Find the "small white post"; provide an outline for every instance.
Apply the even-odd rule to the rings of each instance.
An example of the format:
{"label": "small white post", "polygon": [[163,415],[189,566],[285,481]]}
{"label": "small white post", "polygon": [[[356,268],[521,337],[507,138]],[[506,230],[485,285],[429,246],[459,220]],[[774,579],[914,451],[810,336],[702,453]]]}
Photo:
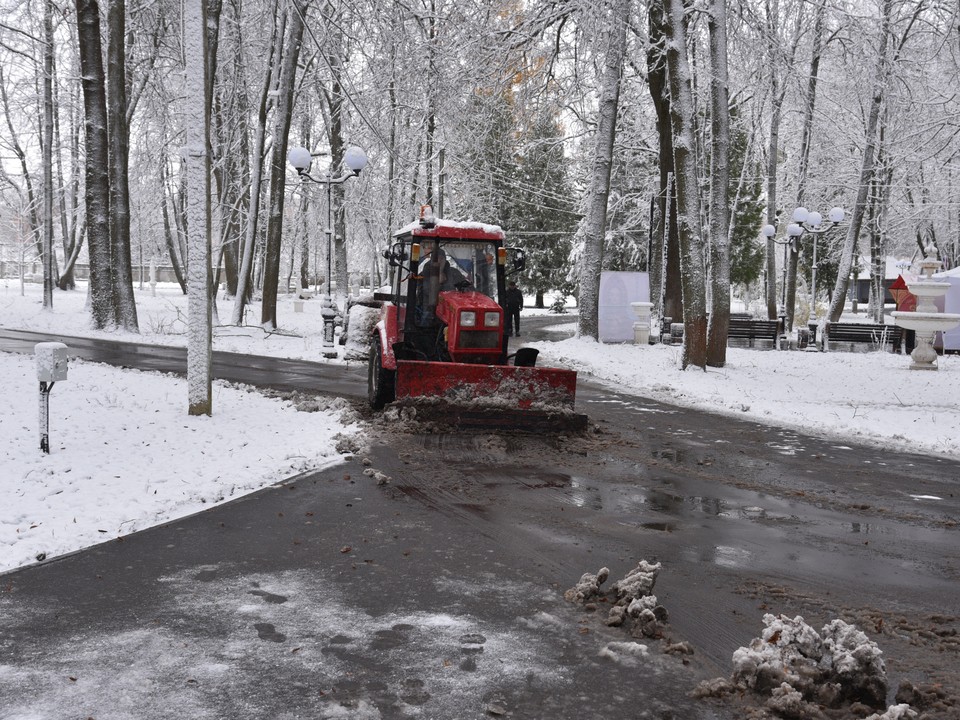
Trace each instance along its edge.
{"label": "small white post", "polygon": [[35,355],[40,394],[39,399],[39,420],[40,448],[43,453],[49,454],[50,450],[49,437],[49,395],[55,382],[67,379],[68,367],[67,347],[64,343],[56,342],[43,342],[35,345]]}

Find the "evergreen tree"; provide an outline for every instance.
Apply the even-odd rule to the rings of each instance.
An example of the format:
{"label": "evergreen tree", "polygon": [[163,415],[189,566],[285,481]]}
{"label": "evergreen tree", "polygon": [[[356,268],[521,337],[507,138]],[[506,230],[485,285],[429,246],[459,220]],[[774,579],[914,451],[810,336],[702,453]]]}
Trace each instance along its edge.
{"label": "evergreen tree", "polygon": [[471,129],[469,135],[476,140],[466,155],[470,172],[459,180],[464,187],[458,213],[464,217],[495,223],[504,229],[510,246],[522,249],[527,257],[526,268],[516,281],[526,295],[533,294],[537,307],[543,307],[544,293],[564,288],[571,295],[572,288],[567,280],[569,255],[578,217],[568,179],[563,134],[553,111],[543,110],[527,125],[517,111],[510,92],[495,95],[476,94],[471,102]]}
{"label": "evergreen tree", "polygon": [[536,307],[543,307],[543,294],[554,290],[569,291],[567,262],[578,217],[576,213],[567,175],[562,134],[552,113],[543,112],[536,119],[513,171],[514,180],[510,198],[511,209],[509,230],[512,234],[511,243],[523,249],[527,256],[527,264],[519,283],[526,292],[534,294]]}
{"label": "evergreen tree", "polygon": [[[749,139],[742,127],[735,127],[730,144],[730,176],[734,185],[731,195],[738,195],[734,211],[731,216],[733,224],[730,247],[730,282],[735,285],[751,285],[760,278],[765,260],[765,248],[758,237],[758,229],[763,223],[764,211],[762,169],[748,157]],[[741,177],[745,178],[738,191],[736,184]],[[743,172],[745,163],[749,163],[749,167]]]}

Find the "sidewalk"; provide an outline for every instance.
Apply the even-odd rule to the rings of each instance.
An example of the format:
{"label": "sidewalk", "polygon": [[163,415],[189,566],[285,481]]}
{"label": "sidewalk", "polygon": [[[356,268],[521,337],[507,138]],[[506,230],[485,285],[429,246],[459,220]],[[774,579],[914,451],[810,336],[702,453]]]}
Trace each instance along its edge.
{"label": "sidewalk", "polygon": [[[407,499],[401,487],[379,487],[354,460],[185,519],[46,564],[6,575],[0,601],[4,640],[0,647],[0,666],[5,667],[0,699],[4,717],[189,718],[384,718],[427,717],[472,720],[510,713],[511,718],[606,719],[614,712],[631,717],[637,704],[672,709],[685,719],[726,717],[686,697],[686,690],[716,670],[665,656],[655,659],[656,672],[639,672],[632,660],[623,666],[597,655],[606,643],[625,640],[620,631],[585,619],[526,557],[516,556],[490,538],[465,531],[462,521]],[[374,456],[375,467],[390,467],[391,460]]]}

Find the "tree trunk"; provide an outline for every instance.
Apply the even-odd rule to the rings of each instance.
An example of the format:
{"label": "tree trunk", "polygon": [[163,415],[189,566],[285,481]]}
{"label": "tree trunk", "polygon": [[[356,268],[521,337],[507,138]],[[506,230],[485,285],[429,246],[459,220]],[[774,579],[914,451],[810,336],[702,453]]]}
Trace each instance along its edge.
{"label": "tree trunk", "polygon": [[101,42],[99,6],[96,0],[77,0],[78,39],[85,113],[84,117],[85,159],[85,192],[90,280],[89,284],[90,304],[93,324],[96,329],[106,329],[115,323],[111,273],[109,166],[105,83]]}
{"label": "tree trunk", "polygon": [[594,157],[587,194],[587,210],[584,222],[584,245],[580,268],[580,285],[578,325],[578,335],[599,339],[599,290],[613,154],[615,139],[622,69],[626,50],[626,32],[631,4],[630,0],[613,0],[607,32],[607,43],[600,101],[598,125]]}
{"label": "tree trunk", "polygon": [[[785,60],[781,61],[780,17],[779,0],[772,0],[767,6],[767,13],[765,31],[767,41],[767,54],[770,72],[771,107],[767,169],[767,223],[776,227],[778,223],[777,194],[777,176],[779,145],[779,133],[786,90],[786,85],[781,82],[779,65],[784,61],[788,69],[792,68],[799,39],[801,35],[801,17],[798,13],[793,42]],[[777,246],[772,236],[766,242],[766,294],[768,319],[776,319],[778,315],[778,301],[776,256]]]}
{"label": "tree trunk", "polygon": [[[212,138],[209,128],[213,113],[215,80],[216,74],[222,0],[205,0],[203,8],[204,16],[204,44],[203,48],[205,68],[204,75],[204,113],[207,125],[205,133],[206,148],[207,190],[206,204],[208,212],[206,220],[207,226],[208,244],[211,237],[212,215],[209,174],[212,166],[213,151]],[[210,294],[210,309],[213,321],[219,323],[216,299],[219,283],[220,268],[225,254],[224,243],[225,233],[229,232],[231,204],[218,192],[217,197],[219,209],[219,238],[216,265],[216,278],[213,274],[214,267],[209,258],[205,266],[208,274],[207,287]]]}
{"label": "tree trunk", "polygon": [[261,181],[263,166],[269,93],[273,84],[272,79],[276,74],[276,68],[279,64],[283,44],[278,40],[284,35],[281,28],[278,33],[276,7],[274,6],[271,41],[271,61],[265,72],[258,105],[258,123],[251,153],[252,161],[250,173],[249,208],[237,289],[231,321],[233,325],[242,325],[245,306],[252,296],[253,288],[256,284],[253,271],[255,252],[259,238],[259,217],[261,202]]}
{"label": "tree trunk", "polygon": [[130,235],[130,202],[128,178],[129,133],[126,118],[127,105],[125,55],[125,0],[108,0],[107,21],[107,98],[109,105],[107,116],[108,123],[110,194],[110,244],[115,322],[126,331],[138,333],[138,321],[134,295]]}
{"label": "tree trunk", "polygon": [[[75,97],[76,102],[71,102],[69,113],[70,121],[68,129],[71,165],[70,170],[70,183],[61,181],[58,196],[63,250],[66,261],[57,286],[62,290],[75,290],[74,266],[79,252],[77,247],[82,241],[82,236],[77,232],[79,219],[75,213],[78,206],[80,165],[79,140],[80,113],[78,111],[79,97]],[[54,130],[58,139],[57,146],[62,147],[62,136],[57,114],[54,113]],[[65,176],[62,167],[61,153],[56,153],[58,175],[62,180]],[[59,106],[56,83],[54,89],[54,105]]]}
{"label": "tree trunk", "polygon": [[160,202],[165,242],[173,271],[183,294],[187,294],[186,280],[181,265],[179,244],[176,239],[174,233],[177,229],[171,227],[167,186],[167,163],[166,154],[161,148],[159,165],[160,195]]}
{"label": "tree trunk", "polygon": [[[326,53],[327,64],[331,74],[330,88],[324,92],[328,109],[328,138],[330,150],[330,162],[329,177],[333,178],[341,167],[346,146],[343,128],[345,96],[343,85],[344,43],[339,21],[331,15],[334,11],[332,4],[327,4],[324,11],[328,34]],[[344,207],[345,186],[341,183],[330,186],[327,198],[332,204],[333,225],[332,229],[332,278],[334,287],[335,303],[339,308],[345,308],[348,285],[348,271],[346,247],[346,221]]]}
{"label": "tree trunk", "polygon": [[865,129],[865,144],[860,173],[858,191],[840,258],[837,277],[828,314],[828,322],[837,322],[842,314],[845,303],[849,276],[853,265],[856,242],[859,236],[867,203],[871,177],[874,171],[874,163],[877,140],[877,129],[889,68],[888,49],[891,32],[891,20],[893,0],[884,0],[883,5],[882,33],[871,103]]}
{"label": "tree trunk", "polygon": [[188,409],[189,415],[212,415],[212,343],[210,281],[211,265],[210,220],[210,180],[208,78],[208,63],[205,0],[187,0],[184,6],[186,30],[184,48],[186,78],[185,113],[186,139],[183,155],[186,165],[189,263],[188,274],[188,329],[187,352]]}
{"label": "tree trunk", "polygon": [[435,89],[437,80],[437,73],[435,64],[436,16],[436,0],[430,0],[430,14],[428,20],[427,50],[428,56],[428,92],[427,129],[425,143],[425,166],[426,204],[436,208],[437,204],[434,195],[433,186],[434,172],[433,168],[434,140],[436,125]]}
{"label": "tree trunk", "polygon": [[399,103],[397,95],[396,78],[397,43],[395,39],[391,44],[390,67],[391,75],[388,87],[388,91],[390,114],[390,125],[389,144],[387,161],[386,212],[386,230],[385,237],[390,238],[396,227],[396,219],[395,199],[397,191],[397,176],[396,165],[397,143],[397,127],[399,111]]}
{"label": "tree trunk", "polygon": [[238,184],[241,180],[240,174],[236,166],[235,157],[227,152],[228,144],[231,134],[225,128],[222,103],[218,101],[214,109],[214,125],[219,147],[223,150],[215,154],[217,162],[213,164],[213,174],[215,182],[220,228],[219,245],[226,277],[226,292],[229,297],[234,297],[237,291],[238,263],[238,245],[242,232],[240,208],[241,200]]}
{"label": "tree trunk", "polygon": [[301,227],[300,232],[301,236],[300,249],[299,277],[298,288],[303,289],[309,289],[311,282],[310,264],[311,254],[310,240],[311,232],[309,213],[309,199],[306,193],[302,193],[300,200],[300,206],[298,214]]}
{"label": "tree trunk", "polygon": [[[299,259],[299,272],[298,289],[310,289],[310,279],[311,237],[309,212],[310,202],[309,193],[301,191],[298,215],[300,228]],[[305,115],[302,120],[300,133],[305,147],[311,147],[310,119]]]}
{"label": "tree trunk", "polygon": [[[781,116],[781,104],[775,101],[771,114],[767,169],[767,223],[776,227],[778,223],[777,208],[777,159],[779,140],[779,128]],[[777,277],[776,251],[777,246],[772,236],[766,241],[766,298],[768,319],[776,319],[778,314]],[[776,80],[773,80],[774,96],[778,93]]]}
{"label": "tree trunk", "polygon": [[282,243],[282,233],[288,136],[291,120],[297,67],[304,25],[300,13],[295,7],[288,15],[288,25],[287,42],[279,81],[270,172],[270,205],[264,261],[261,313],[261,323],[264,328],[273,329],[277,328],[277,300]]}
{"label": "tree trunk", "polygon": [[879,130],[879,137],[876,168],[873,184],[874,188],[871,198],[870,257],[870,290],[868,308],[868,313],[876,323],[883,323],[884,301],[886,292],[884,282],[886,270],[887,226],[890,193],[893,176],[893,166],[887,159],[885,151],[885,136],[886,120],[884,119]]}
{"label": "tree trunk", "polygon": [[681,318],[683,313],[682,292],[681,288],[679,243],[677,232],[676,202],[672,200],[675,192],[673,182],[674,167],[669,89],[667,85],[663,6],[661,0],[654,0],[650,5],[648,19],[651,46],[647,56],[649,89],[657,116],[659,172],[660,180],[652,227],[651,260],[651,300],[661,317]]}
{"label": "tree trunk", "polygon": [[65,290],[69,288],[64,287],[64,278],[73,277],[73,271],[76,263],[81,251],[85,234],[85,223],[80,223],[79,231],[75,231],[75,238],[71,246],[71,251],[65,260],[64,268],[60,283],[60,289]]}
{"label": "tree trunk", "polygon": [[705,369],[707,357],[706,276],[704,265],[704,249],[701,224],[701,208],[695,148],[694,125],[695,112],[687,53],[687,44],[683,0],[664,0],[667,21],[667,67],[671,99],[671,111],[676,179],[684,313],[684,335],[681,366],[684,370],[691,364]]}
{"label": "tree trunk", "polygon": [[707,337],[707,365],[722,368],[725,364],[730,312],[730,257],[728,231],[730,223],[729,190],[730,123],[726,31],[726,0],[713,0],[708,20],[711,66],[711,131],[710,209],[711,309]]}
{"label": "tree trunk", "polygon": [[53,307],[53,290],[56,279],[54,275],[53,226],[53,83],[53,67],[54,39],[52,17],[52,0],[45,0],[43,14],[44,39],[43,66],[43,140],[42,144],[43,182],[43,307],[48,309]]}

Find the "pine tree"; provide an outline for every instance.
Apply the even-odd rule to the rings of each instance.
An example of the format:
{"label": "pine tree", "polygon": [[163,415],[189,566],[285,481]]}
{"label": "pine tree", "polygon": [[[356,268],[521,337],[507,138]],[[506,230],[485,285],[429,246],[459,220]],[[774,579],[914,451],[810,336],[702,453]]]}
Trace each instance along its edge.
{"label": "pine tree", "polygon": [[569,185],[560,129],[552,114],[544,111],[536,120],[515,168],[512,200],[511,223],[512,243],[526,251],[527,265],[519,283],[526,292],[534,294],[536,307],[543,307],[544,294],[553,290],[569,291],[567,262],[578,217],[575,212]]}
{"label": "pine tree", "polygon": [[[741,127],[733,132],[730,147],[731,178],[735,184],[743,176],[744,182],[732,191],[737,197],[732,217],[733,226],[730,241],[730,279],[732,284],[747,286],[757,281],[762,273],[765,257],[765,249],[758,239],[757,228],[762,225],[764,214],[762,170],[748,157],[749,139]],[[744,173],[744,163],[749,165]]]}

